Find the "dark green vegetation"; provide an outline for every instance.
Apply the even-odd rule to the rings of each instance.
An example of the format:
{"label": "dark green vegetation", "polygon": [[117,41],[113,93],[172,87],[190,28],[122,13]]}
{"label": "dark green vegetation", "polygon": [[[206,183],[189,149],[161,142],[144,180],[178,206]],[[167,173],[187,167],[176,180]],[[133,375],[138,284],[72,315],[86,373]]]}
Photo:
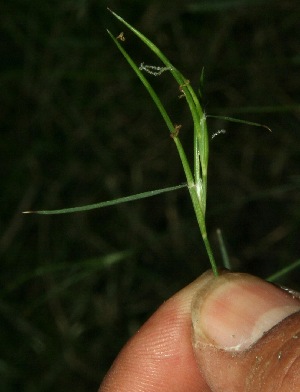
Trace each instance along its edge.
{"label": "dark green vegetation", "polygon": [[[299,258],[300,209],[299,205],[300,127],[299,24],[300,10],[298,1],[183,1],[91,1],[9,0],[1,9],[0,111],[1,125],[1,193],[0,250],[1,254],[0,321],[0,391],[94,391],[122,345],[161,302],[209,267],[208,261],[187,191],[183,189],[151,198],[91,212],[57,216],[22,216],[20,211],[31,209],[55,209],[87,204],[183,183],[184,175],[175,147],[157,110],[141,84],[107,35],[106,28],[117,35],[124,30],[126,51],[139,63],[160,65],[141,43],[105,10],[108,5],[153,40],[196,88],[204,65],[205,78],[203,103],[207,114],[234,116],[269,125],[274,132],[213,119],[208,122],[211,135],[221,129],[227,129],[211,141],[209,166],[207,219],[208,233],[219,261],[216,228],[222,229],[234,269],[253,273],[265,277]],[[192,130],[185,99],[178,99],[178,87],[167,72],[158,77],[148,75],[176,124],[183,124],[179,134],[187,152],[192,151]],[[299,289],[299,270],[282,279],[282,283]]]}

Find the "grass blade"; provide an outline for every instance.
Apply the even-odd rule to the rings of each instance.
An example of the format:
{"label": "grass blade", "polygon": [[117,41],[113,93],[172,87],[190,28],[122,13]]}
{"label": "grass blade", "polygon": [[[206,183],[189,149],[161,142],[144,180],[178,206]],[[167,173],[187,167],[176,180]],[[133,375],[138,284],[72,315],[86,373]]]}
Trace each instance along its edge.
{"label": "grass blade", "polygon": [[34,214],[47,215],[62,214],[80,212],[107,207],[140,199],[151,197],[160,194],[176,190],[187,187],[187,184],[183,184],[179,185],[156,190],[149,191],[129,196],[127,196],[112,200],[88,205],[84,206],[67,208],[55,210],[49,210],[27,211],[22,212],[25,214]]}
{"label": "grass blade", "polygon": [[276,281],[283,276],[289,273],[300,266],[300,259],[299,259],[294,262],[286,267],[285,267],[268,277],[266,280],[270,282],[274,282]]}
{"label": "grass blade", "polygon": [[247,121],[247,120],[238,119],[230,117],[225,116],[207,115],[207,117],[221,119],[223,119],[227,121],[233,122],[240,123],[244,124],[258,127],[262,127],[266,129],[271,132],[273,131],[267,126],[259,123]]}

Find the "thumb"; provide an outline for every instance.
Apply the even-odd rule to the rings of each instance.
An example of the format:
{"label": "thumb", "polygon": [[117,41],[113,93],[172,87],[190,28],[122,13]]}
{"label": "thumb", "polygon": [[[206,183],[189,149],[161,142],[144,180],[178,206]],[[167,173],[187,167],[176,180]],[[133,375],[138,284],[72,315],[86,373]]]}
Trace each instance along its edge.
{"label": "thumb", "polygon": [[193,346],[197,362],[205,379],[212,391],[237,392],[248,391],[265,392],[272,391],[291,392],[300,391],[300,301],[296,293],[292,294],[251,275],[225,272],[215,279],[209,270],[198,281],[199,286],[192,303]]}

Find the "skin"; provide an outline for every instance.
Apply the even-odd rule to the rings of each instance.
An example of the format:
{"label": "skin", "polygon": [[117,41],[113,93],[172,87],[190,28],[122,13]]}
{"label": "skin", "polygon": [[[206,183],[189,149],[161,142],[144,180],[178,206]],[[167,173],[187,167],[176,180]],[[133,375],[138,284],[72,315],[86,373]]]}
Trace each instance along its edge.
{"label": "skin", "polygon": [[[272,391],[291,392],[300,391],[300,301],[295,293],[291,294],[250,275],[244,274],[223,273],[216,279],[209,271],[169,299],[159,308],[125,346],[115,361],[100,387],[99,392],[206,392],[210,391],[219,392]],[[240,349],[230,347],[237,338]]]}

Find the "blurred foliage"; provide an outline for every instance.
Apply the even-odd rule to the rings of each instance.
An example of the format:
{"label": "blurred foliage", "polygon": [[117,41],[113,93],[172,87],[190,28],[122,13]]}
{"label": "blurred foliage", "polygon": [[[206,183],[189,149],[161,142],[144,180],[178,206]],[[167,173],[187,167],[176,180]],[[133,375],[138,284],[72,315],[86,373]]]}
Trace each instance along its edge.
{"label": "blurred foliage", "polygon": [[[92,212],[58,216],[21,216],[21,210],[61,208],[91,203],[182,183],[184,177],[177,154],[162,120],[144,89],[106,34],[106,27],[117,35],[123,30],[105,9],[108,5],[154,41],[196,87],[200,82],[201,70],[205,69],[203,101],[207,114],[228,115],[266,124],[272,128],[273,132],[214,119],[209,120],[210,133],[226,128],[226,134],[215,137],[211,143],[207,223],[210,236],[217,255],[216,228],[222,229],[234,269],[250,272],[265,277],[299,258],[300,209],[299,204],[300,111],[299,32],[300,7],[297,0],[265,1],[196,0],[160,1],[112,0],[108,2],[88,0],[11,0],[2,4],[0,19],[0,56],[1,182],[0,249],[1,259],[0,336],[1,343],[0,370],[0,391],[72,391],[95,390],[123,344],[163,301],[209,267],[189,198],[186,189],[152,198]],[[166,73],[158,78],[149,76],[176,123],[182,123],[181,139],[192,152],[192,129],[184,99],[178,100],[179,90]],[[127,49],[138,63],[153,64],[153,58],[131,33],[125,31]],[[299,289],[299,270],[282,281],[287,285]]]}

